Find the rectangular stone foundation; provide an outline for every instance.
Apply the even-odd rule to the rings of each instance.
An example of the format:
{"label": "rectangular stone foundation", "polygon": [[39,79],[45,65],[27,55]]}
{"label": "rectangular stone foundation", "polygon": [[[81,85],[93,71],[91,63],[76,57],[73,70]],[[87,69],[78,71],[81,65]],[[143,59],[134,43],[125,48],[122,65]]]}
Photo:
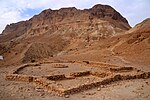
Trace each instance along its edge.
{"label": "rectangular stone foundation", "polygon": [[68,95],[76,93],[87,90],[93,88],[97,87],[101,85],[106,85],[116,81],[127,80],[133,79],[137,79],[150,78],[150,73],[140,73],[142,74],[134,75],[125,75],[127,76],[116,75],[109,77],[107,77],[102,80],[97,81],[95,82],[82,84],[82,85],[66,89],[64,89],[56,86],[58,85],[54,84],[53,85],[54,80],[53,82],[46,79],[47,80],[36,80],[38,81],[37,84],[37,85],[40,84],[40,86],[41,86],[45,89],[50,92],[51,91],[55,92],[58,96],[61,96]]}
{"label": "rectangular stone foundation", "polygon": [[69,80],[64,74],[60,75],[41,76],[33,76],[17,74],[10,74],[6,75],[5,79],[7,80],[14,81],[15,81],[32,82],[39,86],[40,86],[44,89],[49,92],[54,92],[56,95],[61,96],[72,94],[83,91],[96,87],[102,85],[106,85],[116,81],[126,80],[135,79],[143,79],[150,78],[150,72],[146,72],[132,75],[122,75],[118,74],[110,76],[104,75],[105,76],[107,77],[101,78],[103,76],[103,74],[96,72],[97,73],[92,73],[89,71],[84,71],[86,72],[82,72],[70,73],[71,77],[80,77],[82,78],[87,76],[88,75],[98,76],[101,79],[99,79],[95,81],[93,81],[89,83],[82,83],[82,84],[77,86],[73,86],[70,88],[66,88],[58,86],[57,82],[59,83],[61,79],[62,81],[67,79]]}

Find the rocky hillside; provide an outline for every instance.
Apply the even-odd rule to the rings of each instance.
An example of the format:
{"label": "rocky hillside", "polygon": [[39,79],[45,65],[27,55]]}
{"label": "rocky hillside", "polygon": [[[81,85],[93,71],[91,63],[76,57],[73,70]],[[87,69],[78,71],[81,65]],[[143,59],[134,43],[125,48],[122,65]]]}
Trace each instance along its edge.
{"label": "rocky hillside", "polygon": [[81,34],[86,32],[86,34],[90,33],[94,33],[98,35],[110,35],[115,34],[122,31],[127,30],[130,28],[126,19],[119,14],[116,10],[109,6],[105,5],[99,5],[96,5],[90,9],[88,9],[80,10],[73,7],[71,8],[62,8],[58,10],[54,10],[48,9],[43,11],[38,15],[36,15],[30,19],[29,20],[11,24],[6,26],[5,30],[1,33],[3,34],[1,37],[0,41],[2,42],[9,41],[13,39],[20,38],[27,38],[41,35],[47,33],[47,34],[51,34],[58,31],[62,33],[65,33],[66,35],[70,33],[70,34],[74,33],[76,35],[81,35]]}
{"label": "rocky hillside", "polygon": [[1,36],[0,37],[0,55],[4,55],[5,59],[12,63],[20,62],[20,61],[24,62],[28,62],[38,58],[52,57],[66,54],[68,52],[75,50],[79,50],[88,46],[95,41],[101,41],[113,36],[120,34],[124,34],[124,32],[130,29],[130,27],[127,21],[121,14],[111,7],[107,5],[104,5],[98,4],[89,9],[80,10],[73,7],[69,8],[62,8],[58,10],[54,10],[48,9],[43,11],[39,14],[34,16],[30,19],[29,20],[11,24],[6,26],[5,30],[3,31]]}
{"label": "rocky hillside", "polygon": [[136,66],[140,66],[139,65],[142,67],[149,67],[150,69],[150,18],[147,19],[142,22],[138,24],[134,27],[128,31],[127,31],[125,35],[121,36],[121,40],[124,40],[124,42],[114,49],[115,53],[116,51],[118,55],[123,56],[130,61],[136,63]]}
{"label": "rocky hillside", "polygon": [[83,61],[87,61],[102,62],[106,63],[115,64],[122,66],[122,65],[129,66],[135,66],[140,69],[147,71],[150,70],[150,24],[148,24],[150,21],[149,19],[147,19],[142,22],[138,24],[134,27],[131,29],[127,31],[122,34],[114,35],[116,36],[109,37],[106,39],[100,39],[99,41],[95,41],[89,40],[91,41],[87,42],[80,40],[76,40],[72,43],[62,52],[61,51],[61,55],[57,56],[56,57],[60,59]]}

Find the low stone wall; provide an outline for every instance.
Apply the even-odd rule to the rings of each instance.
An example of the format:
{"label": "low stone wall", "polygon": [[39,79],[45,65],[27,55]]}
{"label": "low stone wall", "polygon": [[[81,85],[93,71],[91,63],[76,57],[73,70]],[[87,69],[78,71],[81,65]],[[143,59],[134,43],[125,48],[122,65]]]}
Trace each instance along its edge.
{"label": "low stone wall", "polygon": [[26,67],[35,66],[40,66],[40,64],[38,63],[27,63],[29,64],[24,64],[20,66],[15,70],[14,69],[13,74],[18,74],[19,72],[20,71]]}
{"label": "low stone wall", "polygon": [[94,72],[90,72],[91,75],[96,76],[102,78],[103,78],[109,75],[108,73],[104,73]]}
{"label": "low stone wall", "polygon": [[68,66],[67,65],[59,64],[55,64],[54,63],[53,68],[68,68]]}
{"label": "low stone wall", "polygon": [[144,73],[133,75],[124,75],[126,76],[120,75],[115,75],[114,77],[108,78],[102,81],[101,84],[104,85],[109,84],[116,81],[126,80],[135,79],[145,79],[150,78],[150,72],[146,72]]}
{"label": "low stone wall", "polygon": [[45,78],[39,78],[35,80],[34,83],[39,86],[43,88],[47,91],[49,92],[53,92],[57,95],[59,96],[63,96],[64,94],[64,89],[59,87],[58,89],[58,87],[55,83],[55,81],[52,81]]}
{"label": "low stone wall", "polygon": [[33,82],[40,86],[44,87],[49,85],[50,84],[54,83],[56,81],[52,81],[45,78],[38,78],[33,81]]}
{"label": "low stone wall", "polygon": [[70,73],[70,76],[77,77],[83,76],[90,75],[90,71],[83,71],[85,72],[80,72]]}
{"label": "low stone wall", "polygon": [[68,89],[64,91],[63,95],[67,95],[76,93],[90,89],[92,89],[93,88],[101,85],[101,81],[98,81],[96,82],[83,84],[79,86],[71,88],[72,89]]}
{"label": "low stone wall", "polygon": [[61,74],[63,75],[54,75],[42,76],[50,80],[56,80],[54,81],[58,80],[61,80],[66,79],[65,74]]}
{"label": "low stone wall", "polygon": [[19,81],[28,82],[32,82],[33,81],[33,77],[27,75],[23,75],[13,74],[8,74],[8,76],[7,74],[5,78],[6,80],[15,81]]}
{"label": "low stone wall", "polygon": [[134,69],[133,67],[119,67],[117,68],[110,68],[110,71],[113,72],[123,72],[135,70]]}
{"label": "low stone wall", "polygon": [[88,61],[82,61],[84,62],[79,62],[87,65],[91,65],[89,66],[94,65],[96,68],[96,66],[100,66],[111,67],[123,67],[125,66],[120,66],[113,64],[100,62]]}

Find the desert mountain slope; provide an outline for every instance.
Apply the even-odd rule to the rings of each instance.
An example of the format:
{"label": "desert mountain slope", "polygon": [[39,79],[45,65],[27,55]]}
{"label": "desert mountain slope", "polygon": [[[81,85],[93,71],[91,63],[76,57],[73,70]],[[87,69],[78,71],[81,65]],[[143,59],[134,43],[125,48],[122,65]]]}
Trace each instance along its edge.
{"label": "desert mountain slope", "polygon": [[[13,34],[13,31],[7,27],[13,26],[13,24],[6,27],[2,36],[0,37],[3,42],[0,43],[0,53],[5,57],[6,63],[10,64],[14,64],[22,62],[24,63],[34,61],[39,59],[42,60],[43,58],[54,59],[72,60],[85,61],[85,60],[90,61],[94,61],[108,63],[123,65],[135,65],[140,67],[142,66],[148,68],[150,60],[150,29],[150,19],[145,20],[129,30],[130,26],[129,26],[127,21],[117,12],[109,6],[97,5],[90,9],[80,10],[73,8],[63,8],[59,10],[52,10],[48,9],[35,16],[28,21],[16,23],[16,24],[25,23],[32,23],[32,27],[24,33],[13,39],[6,40],[8,35]],[[106,16],[110,14],[118,16],[115,20],[112,16]],[[46,29],[42,28],[46,26]],[[28,28],[27,26],[22,28]],[[61,20],[59,19],[61,15]]]}
{"label": "desert mountain slope", "polygon": [[[121,30],[126,30],[130,28],[126,19],[119,14],[116,10],[111,7],[107,5],[103,5],[97,4],[99,5],[96,5],[90,9],[88,9],[80,10],[73,7],[71,8],[62,8],[58,10],[54,10],[48,9],[43,11],[38,15],[36,15],[30,19],[29,20],[16,23],[8,25],[6,27],[2,34],[7,38],[4,40],[3,41],[11,40],[12,39],[20,36],[24,34],[36,35],[43,34],[47,32],[49,33],[53,33],[53,32],[61,29],[62,27],[63,29],[63,25],[67,26],[71,24],[73,29],[80,27],[78,24],[85,25],[92,28],[95,23],[97,27],[100,23],[100,25],[104,23],[105,25],[105,21],[114,25],[111,27],[117,27]],[[7,37],[8,34],[14,35],[12,36]],[[99,22],[94,22],[97,21]],[[27,37],[29,37],[28,35]]]}
{"label": "desert mountain slope", "polygon": [[58,10],[54,10],[48,9],[43,11],[38,15],[33,16],[32,18],[26,21],[24,21],[7,25],[5,29],[0,37],[0,54],[4,56],[6,60],[12,63],[20,62],[29,62],[38,58],[41,58],[52,57],[66,54],[69,50],[80,49],[84,48],[89,45],[95,41],[100,41],[104,40],[109,37],[116,36],[114,35],[122,34],[126,31],[130,29],[130,27],[127,21],[124,17],[121,16],[121,14],[111,7],[107,5],[102,5],[98,4],[89,9],[80,10],[73,7],[71,8],[62,8]]}
{"label": "desert mountain slope", "polygon": [[124,42],[113,50],[117,52],[118,52],[119,55],[122,56],[126,57],[126,59],[130,60],[130,61],[135,63],[137,66],[140,65],[142,67],[146,66],[144,67],[150,68],[150,40],[150,19],[147,19],[142,22],[138,24],[133,28],[126,32],[127,34],[121,37],[125,37],[125,42]]}
{"label": "desert mountain slope", "polygon": [[145,33],[143,32],[147,33],[150,32],[150,18],[148,18],[146,19],[140,23],[136,25],[136,26],[129,31],[127,32],[130,33],[134,33],[132,32],[136,33],[135,32]]}
{"label": "desert mountain slope", "polygon": [[[128,31],[127,31],[123,34],[118,35],[101,40],[97,41],[90,41],[88,46],[86,43],[86,46],[81,49],[79,49],[79,46],[74,46],[77,48],[75,49],[71,49],[70,54],[64,58],[68,59],[71,58],[78,60],[84,60],[102,62],[117,64],[131,65],[136,66],[143,69],[149,70],[150,68],[150,28],[150,19],[147,19],[142,22],[138,24],[134,27]],[[83,42],[80,42],[80,47],[82,43],[83,45]],[[72,44],[71,44],[72,46],[74,45]],[[74,57],[69,57],[72,56]]]}

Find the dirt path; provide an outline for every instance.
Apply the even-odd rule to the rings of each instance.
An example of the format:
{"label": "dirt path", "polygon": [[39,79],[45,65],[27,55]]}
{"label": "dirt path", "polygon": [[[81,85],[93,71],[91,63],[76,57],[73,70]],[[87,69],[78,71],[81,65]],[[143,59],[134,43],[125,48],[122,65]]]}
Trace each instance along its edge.
{"label": "dirt path", "polygon": [[25,53],[26,53],[26,52],[30,47],[32,44],[31,43],[27,45],[27,46],[22,52],[20,56],[20,58],[23,58]]}
{"label": "dirt path", "polygon": [[114,56],[116,57],[126,64],[128,66],[132,65],[131,64],[130,62],[126,60],[122,57],[121,56],[117,56],[114,51],[114,50],[118,45],[119,47],[122,43],[126,42],[124,41],[126,40],[122,41],[119,42],[115,45],[109,49],[111,51],[112,55],[116,55]]}

